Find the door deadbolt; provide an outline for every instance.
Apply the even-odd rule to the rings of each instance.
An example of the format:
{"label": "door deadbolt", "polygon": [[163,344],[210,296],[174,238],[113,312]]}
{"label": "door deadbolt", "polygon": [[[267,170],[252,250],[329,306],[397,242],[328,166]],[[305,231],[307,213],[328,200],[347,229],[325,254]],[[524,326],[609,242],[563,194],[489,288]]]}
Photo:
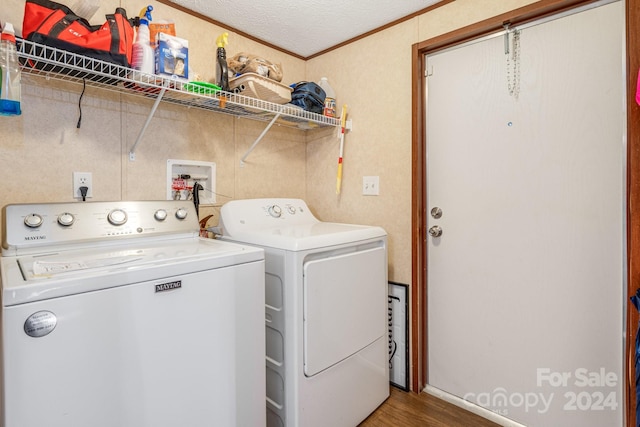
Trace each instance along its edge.
{"label": "door deadbolt", "polygon": [[438,207],[433,207],[430,212],[432,217],[435,219],[439,219],[442,215],[442,210]]}
{"label": "door deadbolt", "polygon": [[439,237],[442,235],[443,231],[441,227],[437,225],[430,227],[428,231],[431,237]]}

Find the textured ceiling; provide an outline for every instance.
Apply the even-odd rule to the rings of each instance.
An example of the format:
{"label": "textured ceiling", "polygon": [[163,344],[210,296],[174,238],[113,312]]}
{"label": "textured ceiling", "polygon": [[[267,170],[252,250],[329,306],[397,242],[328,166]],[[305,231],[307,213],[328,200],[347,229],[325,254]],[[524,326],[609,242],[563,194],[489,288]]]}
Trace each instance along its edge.
{"label": "textured ceiling", "polygon": [[250,0],[171,0],[171,2],[208,17],[217,22],[305,58],[375,29],[429,7],[442,0],[274,0],[268,1]]}

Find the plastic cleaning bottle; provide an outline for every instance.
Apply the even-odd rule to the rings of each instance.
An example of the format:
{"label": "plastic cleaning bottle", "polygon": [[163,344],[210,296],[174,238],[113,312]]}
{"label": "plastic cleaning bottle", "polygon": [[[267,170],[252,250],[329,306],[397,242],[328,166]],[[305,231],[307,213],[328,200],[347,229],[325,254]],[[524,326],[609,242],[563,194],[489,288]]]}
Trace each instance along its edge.
{"label": "plastic cleaning bottle", "polygon": [[150,5],[140,11],[140,24],[137,30],[136,39],[133,46],[132,55],[132,68],[146,74],[155,74],[155,59],[154,52],[150,43],[150,36],[149,23],[152,19],[151,14],[153,7]]}
{"label": "plastic cleaning bottle", "polygon": [[335,92],[329,83],[327,77],[322,77],[318,84],[325,92],[325,97],[323,113],[326,116],[336,118],[336,97]]}
{"label": "plastic cleaning bottle", "polygon": [[0,66],[1,70],[0,105],[0,115],[21,115],[21,73],[16,48],[16,42],[13,24],[6,22],[0,38]]}
{"label": "plastic cleaning bottle", "polygon": [[229,33],[225,32],[218,37],[216,41],[217,47],[217,57],[216,64],[217,62],[216,72],[216,85],[220,87],[224,91],[230,91],[228,73],[228,67],[226,59],[226,52],[225,48],[228,43],[228,34]]}

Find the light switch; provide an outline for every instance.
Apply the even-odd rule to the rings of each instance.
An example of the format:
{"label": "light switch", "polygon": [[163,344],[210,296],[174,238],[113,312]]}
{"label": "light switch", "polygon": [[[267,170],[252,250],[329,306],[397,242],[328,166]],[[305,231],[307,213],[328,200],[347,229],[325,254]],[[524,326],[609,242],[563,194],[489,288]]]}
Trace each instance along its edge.
{"label": "light switch", "polygon": [[375,196],[379,195],[379,176],[363,176],[363,186],[362,195],[368,195]]}

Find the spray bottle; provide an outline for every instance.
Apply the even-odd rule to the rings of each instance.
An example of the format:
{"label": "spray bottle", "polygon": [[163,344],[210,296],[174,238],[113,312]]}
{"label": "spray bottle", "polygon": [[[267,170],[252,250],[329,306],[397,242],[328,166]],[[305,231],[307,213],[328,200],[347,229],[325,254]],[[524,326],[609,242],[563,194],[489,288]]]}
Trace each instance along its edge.
{"label": "spray bottle", "polygon": [[216,80],[216,84],[224,91],[230,91],[229,83],[228,72],[228,67],[226,59],[226,53],[225,48],[228,43],[228,34],[229,33],[225,32],[218,37],[216,41],[217,47],[217,57]]}
{"label": "spray bottle", "polygon": [[15,34],[13,24],[6,22],[0,38],[0,59],[1,77],[0,100],[0,115],[21,115],[21,73],[17,55]]}
{"label": "spray bottle", "polygon": [[149,23],[152,19],[151,14],[153,7],[150,5],[141,10],[139,17],[140,24],[137,31],[136,40],[133,45],[132,58],[132,68],[146,74],[155,74],[155,61],[154,52],[150,43],[150,36]]}

